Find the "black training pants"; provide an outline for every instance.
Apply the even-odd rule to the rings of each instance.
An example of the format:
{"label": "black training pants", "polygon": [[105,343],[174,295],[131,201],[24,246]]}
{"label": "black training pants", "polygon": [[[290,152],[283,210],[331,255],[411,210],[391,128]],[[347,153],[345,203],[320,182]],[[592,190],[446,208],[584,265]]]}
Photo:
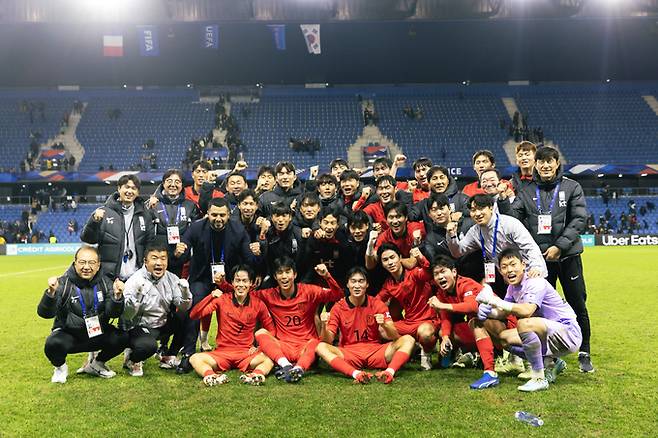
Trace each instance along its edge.
{"label": "black training pants", "polygon": [[65,363],[67,355],[82,352],[89,352],[101,350],[97,357],[98,361],[105,362],[120,354],[123,349],[122,342],[117,330],[114,326],[108,326],[103,329],[103,334],[89,339],[85,334],[73,334],[63,329],[57,329],[52,332],[46,340],[44,350],[47,357],[53,365],[59,367]]}

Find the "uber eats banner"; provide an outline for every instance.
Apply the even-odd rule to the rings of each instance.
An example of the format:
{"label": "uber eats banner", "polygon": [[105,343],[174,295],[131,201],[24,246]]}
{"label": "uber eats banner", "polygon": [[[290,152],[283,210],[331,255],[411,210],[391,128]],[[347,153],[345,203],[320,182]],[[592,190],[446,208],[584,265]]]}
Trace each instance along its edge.
{"label": "uber eats banner", "polygon": [[594,235],[596,246],[639,246],[658,245],[658,235],[644,234],[621,235],[615,234],[607,234],[603,235]]}

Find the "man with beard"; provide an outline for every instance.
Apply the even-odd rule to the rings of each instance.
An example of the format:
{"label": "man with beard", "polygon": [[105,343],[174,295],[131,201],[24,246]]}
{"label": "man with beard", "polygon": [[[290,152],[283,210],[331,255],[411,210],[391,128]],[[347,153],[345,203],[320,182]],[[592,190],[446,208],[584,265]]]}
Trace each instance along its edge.
{"label": "man with beard", "polygon": [[55,319],[51,333],[45,341],[45,355],[55,367],[51,382],[56,383],[65,383],[68,377],[67,354],[101,351],[93,359],[82,368],[81,372],[105,378],[112,378],[117,374],[104,364],[122,351],[121,340],[115,327],[110,324],[109,319],[120,317],[124,304],[123,290],[125,285],[117,278],[113,283],[100,273],[101,264],[98,252],[94,247],[83,246],[75,253],[73,265],[60,277],[52,277],[48,279],[48,286],[37,308],[37,312],[40,317],[48,319]]}
{"label": "man with beard", "polygon": [[138,198],[141,182],[137,176],[131,174],[120,177],[117,183],[118,188],[117,192],[110,196],[103,207],[96,209],[81,232],[81,240],[86,243],[98,245],[103,274],[108,275],[111,279],[118,278],[124,281],[140,268],[144,258],[144,248],[154,240],[153,219],[151,213],[146,209],[142,200]]}

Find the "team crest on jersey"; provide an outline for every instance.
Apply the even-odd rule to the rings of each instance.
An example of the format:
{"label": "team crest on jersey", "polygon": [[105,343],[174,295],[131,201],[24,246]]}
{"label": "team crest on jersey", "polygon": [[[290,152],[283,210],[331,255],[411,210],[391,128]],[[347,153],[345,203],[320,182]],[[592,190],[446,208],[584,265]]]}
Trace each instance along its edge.
{"label": "team crest on jersey", "polygon": [[473,291],[469,291],[471,290],[468,291],[464,293],[464,297],[471,296],[473,295]]}
{"label": "team crest on jersey", "polygon": [[367,325],[371,325],[375,323],[375,320],[374,315],[368,315],[366,319],[367,323]]}

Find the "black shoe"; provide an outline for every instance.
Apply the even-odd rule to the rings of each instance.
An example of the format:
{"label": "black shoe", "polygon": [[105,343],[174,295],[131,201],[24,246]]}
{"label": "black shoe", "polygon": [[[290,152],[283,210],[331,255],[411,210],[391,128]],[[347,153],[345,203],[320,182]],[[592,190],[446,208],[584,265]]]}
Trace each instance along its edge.
{"label": "black shoe", "polygon": [[192,367],[190,363],[190,359],[191,355],[189,354],[185,354],[181,359],[180,363],[176,368],[176,373],[179,374],[186,374],[192,371]]}
{"label": "black shoe", "polygon": [[287,365],[283,367],[280,367],[274,371],[274,374],[278,381],[279,380],[283,380],[287,379],[290,371],[293,368],[292,365]]}
{"label": "black shoe", "polygon": [[586,373],[591,373],[595,371],[595,369],[592,364],[590,354],[585,352],[580,352],[578,356],[579,366],[581,372]]}

